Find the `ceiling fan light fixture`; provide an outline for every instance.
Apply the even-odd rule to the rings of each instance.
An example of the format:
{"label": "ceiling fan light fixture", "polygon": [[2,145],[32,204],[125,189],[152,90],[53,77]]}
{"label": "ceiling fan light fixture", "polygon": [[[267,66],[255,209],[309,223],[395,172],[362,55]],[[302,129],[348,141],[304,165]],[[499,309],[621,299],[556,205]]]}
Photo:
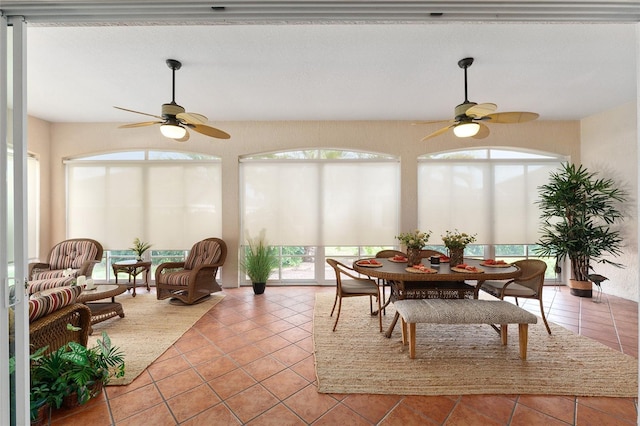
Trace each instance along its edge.
{"label": "ceiling fan light fixture", "polygon": [[468,122],[466,123],[461,123],[454,127],[453,131],[456,136],[462,138],[467,137],[471,137],[475,135],[479,132],[480,128],[480,124],[473,122]]}
{"label": "ceiling fan light fixture", "polygon": [[174,124],[168,123],[170,124],[164,124],[160,126],[161,133],[168,138],[175,139],[179,139],[183,138],[186,134],[186,129],[180,125]]}

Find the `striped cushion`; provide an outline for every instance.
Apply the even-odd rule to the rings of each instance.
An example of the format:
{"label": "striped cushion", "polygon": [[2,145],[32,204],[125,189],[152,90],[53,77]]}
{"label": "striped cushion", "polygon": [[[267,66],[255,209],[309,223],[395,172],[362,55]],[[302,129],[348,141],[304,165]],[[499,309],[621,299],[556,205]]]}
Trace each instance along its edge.
{"label": "striped cushion", "polygon": [[189,254],[185,262],[185,269],[190,270],[204,264],[212,264],[218,262],[222,251],[218,242],[216,241],[208,241],[201,241],[195,244]]}
{"label": "striped cushion", "polygon": [[28,293],[32,294],[48,289],[60,287],[69,286],[74,282],[75,278],[76,277],[71,276],[67,277],[63,277],[57,278],[36,280],[28,282]]}
{"label": "striped cushion", "polygon": [[29,321],[32,322],[61,308],[69,305],[75,303],[78,296],[82,291],[82,288],[78,286],[66,286],[55,290],[56,291],[46,295],[39,295],[35,296],[29,300]]}
{"label": "striped cushion", "polygon": [[[32,275],[33,280],[43,280],[55,278],[59,278],[63,277],[66,270],[62,269],[55,270],[43,270],[38,272],[34,272]],[[72,269],[70,275],[72,278],[77,276],[79,269]]]}
{"label": "striped cushion", "polygon": [[85,261],[95,259],[98,249],[94,243],[90,241],[65,241],[55,246],[53,249],[49,259],[50,268],[53,270],[58,269],[65,269],[70,268],[75,269],[79,269]]}
{"label": "striped cushion", "polygon": [[170,272],[162,274],[158,277],[160,279],[160,283],[164,284],[184,286],[186,287],[188,285],[188,281],[189,275],[191,271],[187,270],[182,270],[175,272]]}

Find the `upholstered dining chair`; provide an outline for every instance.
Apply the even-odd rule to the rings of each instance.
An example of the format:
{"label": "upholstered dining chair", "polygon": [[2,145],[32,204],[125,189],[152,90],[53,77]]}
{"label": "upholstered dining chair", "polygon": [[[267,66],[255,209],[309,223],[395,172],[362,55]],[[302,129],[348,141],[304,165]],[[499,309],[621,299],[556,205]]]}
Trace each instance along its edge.
{"label": "upholstered dining chair", "polygon": [[227,247],[225,242],[218,238],[208,238],[194,244],[184,262],[166,262],[159,265],[156,270],[155,275],[157,300],[171,298],[186,304],[194,304],[202,301],[212,293],[222,290],[216,279],[218,269],[223,266],[227,253]]}
{"label": "upholstered dining chair", "polygon": [[514,297],[517,305],[518,303],[518,298],[523,298],[538,299],[542,318],[548,333],[552,334],[545,315],[542,297],[545,273],[547,267],[546,263],[538,259],[526,259],[512,263],[521,269],[522,273],[518,278],[506,281],[487,280],[482,283],[481,290],[486,292],[502,300],[505,297]]}
{"label": "upholstered dining chair", "polygon": [[88,278],[91,277],[94,265],[102,261],[103,247],[98,241],[87,238],[76,238],[63,241],[53,246],[50,251],[46,262],[29,263],[29,280],[44,280],[56,278],[61,278],[67,275],[73,277],[84,276]]}
{"label": "upholstered dining chair", "polygon": [[[327,259],[327,263],[334,269],[336,276],[336,295],[330,316],[333,316],[337,304],[338,308],[336,315],[336,319],[333,328],[335,332],[341,311],[342,299],[348,297],[369,296],[370,300],[370,312],[373,316],[373,297],[376,297],[378,307],[377,314],[379,321],[379,328],[382,333],[381,303],[379,286],[373,279],[360,277],[357,274],[353,269],[333,259]],[[347,279],[342,279],[344,275]]]}

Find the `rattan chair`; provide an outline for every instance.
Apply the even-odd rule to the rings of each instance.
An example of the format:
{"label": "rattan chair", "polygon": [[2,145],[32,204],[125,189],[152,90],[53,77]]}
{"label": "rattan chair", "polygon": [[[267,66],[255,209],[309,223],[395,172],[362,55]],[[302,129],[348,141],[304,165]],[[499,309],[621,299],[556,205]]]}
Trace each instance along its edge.
{"label": "rattan chair", "polygon": [[[336,295],[330,316],[333,316],[337,304],[338,308],[335,322],[333,328],[335,332],[341,311],[342,299],[348,297],[369,296],[370,300],[370,313],[374,316],[373,307],[373,297],[376,297],[378,307],[377,314],[379,321],[379,328],[382,333],[381,301],[379,286],[373,279],[359,277],[353,269],[333,259],[327,259],[327,263],[334,269],[336,276]],[[346,279],[341,278],[343,275],[349,278]]]}
{"label": "rattan chair", "polygon": [[157,268],[155,274],[157,300],[170,298],[178,300],[186,304],[193,304],[202,301],[212,293],[222,290],[216,279],[218,269],[223,266],[227,253],[227,247],[225,242],[218,238],[208,238],[194,244],[185,262],[168,262],[160,264]]}
{"label": "rattan chair", "polygon": [[[40,348],[47,346],[47,354],[55,351],[70,342],[76,342],[86,347],[91,327],[91,312],[87,305],[80,303],[75,303],[64,307],[34,321],[29,325],[30,345],[31,354]],[[77,328],[68,328],[68,324],[72,325]]]}
{"label": "rattan chair", "polygon": [[424,249],[423,251],[422,249],[420,255],[422,259],[429,258],[432,256],[445,256],[445,254],[441,252],[434,250],[428,249]]}
{"label": "rattan chair", "polygon": [[103,249],[102,245],[98,241],[88,238],[78,238],[65,240],[55,245],[50,251],[46,262],[29,263],[29,280],[42,280],[54,278],[60,278],[66,275],[66,271],[70,272],[70,276],[76,277],[80,276],[91,277],[94,265],[102,261]]}
{"label": "rattan chair", "polygon": [[519,278],[506,281],[487,280],[482,283],[481,290],[486,292],[502,300],[505,297],[514,297],[517,305],[518,303],[518,298],[527,298],[539,300],[541,315],[548,333],[552,334],[545,315],[542,297],[545,273],[547,267],[546,263],[541,260],[535,259],[527,259],[514,262],[513,264],[519,267],[522,272]]}
{"label": "rattan chair", "polygon": [[[391,258],[397,255],[400,256],[406,257],[405,253],[401,251],[390,249],[386,249],[380,251],[376,253],[375,258]],[[382,288],[382,306],[386,306],[386,287],[390,287],[390,283],[386,280],[382,279],[378,279],[378,283]],[[386,308],[383,308],[383,313],[386,314]]]}

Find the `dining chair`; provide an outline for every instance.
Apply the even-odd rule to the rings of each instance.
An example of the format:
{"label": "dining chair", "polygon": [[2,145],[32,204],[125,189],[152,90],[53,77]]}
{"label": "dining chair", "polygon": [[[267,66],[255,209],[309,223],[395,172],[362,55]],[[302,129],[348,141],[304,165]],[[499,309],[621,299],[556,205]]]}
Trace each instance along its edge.
{"label": "dining chair", "polygon": [[420,255],[422,259],[429,258],[432,256],[445,256],[445,254],[441,252],[435,250],[427,249],[422,249]]}
{"label": "dining chair", "polygon": [[[381,304],[379,285],[372,278],[365,278],[357,276],[357,272],[350,267],[334,259],[326,259],[327,263],[334,269],[336,276],[336,295],[330,316],[333,316],[337,304],[338,307],[335,322],[333,328],[335,332],[341,311],[342,299],[348,297],[369,296],[370,300],[370,313],[374,316],[373,305],[373,297],[376,296],[378,307],[377,314],[379,321],[379,329],[382,333],[382,327]],[[342,276],[349,277],[343,280]]]}
{"label": "dining chair", "polygon": [[[377,258],[391,258],[397,255],[400,256],[406,257],[406,253],[398,250],[390,249],[383,249],[385,250],[378,251],[375,256]],[[388,280],[378,278],[378,283],[382,288],[382,306],[386,306],[386,292],[385,288],[391,285]],[[386,308],[383,308],[383,313],[386,314]]]}
{"label": "dining chair", "polygon": [[526,259],[512,263],[520,268],[522,272],[520,277],[506,281],[490,280],[484,281],[481,286],[482,290],[502,300],[506,297],[514,297],[517,306],[518,304],[518,298],[538,299],[542,318],[548,333],[552,334],[545,315],[542,297],[545,273],[547,267],[546,263],[538,259]]}

